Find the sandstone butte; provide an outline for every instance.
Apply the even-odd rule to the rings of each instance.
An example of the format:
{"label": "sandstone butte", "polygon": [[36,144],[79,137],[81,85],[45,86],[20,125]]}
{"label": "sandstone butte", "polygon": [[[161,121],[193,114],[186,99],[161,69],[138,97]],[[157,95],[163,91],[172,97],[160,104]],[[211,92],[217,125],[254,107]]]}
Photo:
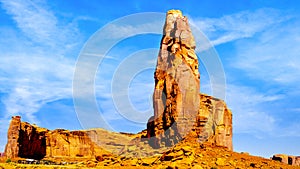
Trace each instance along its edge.
{"label": "sandstone butte", "polygon": [[[156,68],[154,75],[155,83],[153,98],[154,115],[148,120],[147,129],[135,134],[111,132],[103,129],[95,129],[72,131],[62,129],[50,130],[21,121],[21,116],[13,116],[8,131],[8,139],[4,154],[6,159],[9,158],[15,161],[19,159],[37,159],[49,160],[57,162],[73,162],[74,168],[92,167],[97,168],[150,168],[257,168],[297,168],[300,164],[300,157],[281,155],[274,156],[273,160],[252,156],[247,153],[241,153],[233,152],[232,139],[232,113],[227,107],[224,101],[204,94],[199,93],[200,89],[200,79],[198,59],[195,53],[195,41],[188,23],[188,18],[182,15],[180,10],[171,10],[167,12]],[[17,168],[18,164],[5,165],[6,168]],[[48,166],[32,166],[36,168],[52,168]],[[0,166],[3,168],[3,162]]]}

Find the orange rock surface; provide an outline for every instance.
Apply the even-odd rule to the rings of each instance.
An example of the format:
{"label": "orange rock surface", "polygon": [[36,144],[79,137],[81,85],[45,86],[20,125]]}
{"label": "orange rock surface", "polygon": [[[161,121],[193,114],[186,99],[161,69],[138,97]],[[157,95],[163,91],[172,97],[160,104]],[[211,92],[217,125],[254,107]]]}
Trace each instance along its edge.
{"label": "orange rock surface", "polygon": [[[229,150],[233,150],[232,143],[232,114],[223,101],[203,94],[199,94],[200,90],[200,77],[198,69],[198,59],[195,53],[195,42],[188,21],[187,17],[183,16],[180,10],[170,10],[167,14],[163,32],[163,36],[161,41],[160,50],[157,60],[157,66],[154,74],[155,82],[155,87],[153,96],[154,116],[149,119],[147,127],[147,135],[150,140],[150,145],[155,148],[160,148],[166,146],[173,146],[185,137],[193,135],[197,137],[203,142],[208,141],[214,143],[215,145],[227,147]],[[196,135],[190,133],[196,131]]]}
{"label": "orange rock surface", "polygon": [[15,158],[20,157],[24,158],[41,159],[47,157],[77,157],[94,158],[96,155],[100,155],[105,152],[102,148],[91,140],[91,138],[88,134],[88,132],[82,131],[69,131],[61,129],[54,130],[52,131],[32,125],[26,122],[21,122],[21,116],[14,116],[12,118],[8,132],[8,141],[5,150],[5,156],[9,158]]}
{"label": "orange rock surface", "polygon": [[[224,101],[204,94],[199,94],[200,84],[200,77],[198,69],[198,61],[195,51],[195,42],[186,17],[179,10],[169,10],[166,16],[166,21],[155,73],[155,88],[153,96],[154,116],[149,119],[146,129],[137,134],[119,133],[98,129],[71,131],[62,129],[50,130],[33,125],[26,122],[21,122],[21,116],[13,116],[8,131],[8,139],[5,151],[5,158],[10,158],[16,163],[20,157],[26,158],[49,160],[61,165],[66,161],[72,164],[59,167],[63,168],[170,168],[191,168],[195,169],[228,168],[275,168],[300,168],[294,165],[299,164],[299,158],[294,157],[291,163],[291,156],[276,155],[274,160],[252,156],[246,153],[239,153],[233,152],[232,139],[232,114],[226,105]],[[35,165],[27,165],[12,163],[3,164],[4,158],[0,158],[0,168],[58,168],[57,166]]]}

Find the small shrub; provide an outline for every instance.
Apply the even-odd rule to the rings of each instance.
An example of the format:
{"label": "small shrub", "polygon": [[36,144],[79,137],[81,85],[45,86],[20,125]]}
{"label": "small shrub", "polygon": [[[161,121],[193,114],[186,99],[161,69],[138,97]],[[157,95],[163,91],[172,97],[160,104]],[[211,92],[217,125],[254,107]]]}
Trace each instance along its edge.
{"label": "small shrub", "polygon": [[10,163],[11,161],[11,159],[9,157],[6,161],[6,163]]}

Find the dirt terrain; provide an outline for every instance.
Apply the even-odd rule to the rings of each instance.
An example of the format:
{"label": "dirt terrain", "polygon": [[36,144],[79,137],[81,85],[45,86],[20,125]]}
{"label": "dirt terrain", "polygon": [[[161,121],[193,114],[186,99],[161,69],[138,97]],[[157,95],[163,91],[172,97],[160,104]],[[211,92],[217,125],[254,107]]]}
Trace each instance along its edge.
{"label": "dirt terrain", "polygon": [[[280,162],[256,156],[252,156],[247,153],[239,153],[230,151],[226,148],[222,147],[217,147],[207,143],[200,143],[195,139],[186,139],[181,142],[164,153],[146,157],[137,157],[110,155],[106,155],[93,159],[86,159],[85,161],[77,162],[73,164],[55,165],[21,164],[17,164],[17,161],[6,163],[3,158],[0,164],[0,168],[29,168],[27,169],[36,168],[49,168],[53,169],[66,168],[163,168],[176,169],[174,168],[213,169],[241,169],[256,168],[289,169],[296,169],[300,167],[288,165]],[[58,163],[63,160],[66,161],[73,160],[75,159],[48,159]]]}

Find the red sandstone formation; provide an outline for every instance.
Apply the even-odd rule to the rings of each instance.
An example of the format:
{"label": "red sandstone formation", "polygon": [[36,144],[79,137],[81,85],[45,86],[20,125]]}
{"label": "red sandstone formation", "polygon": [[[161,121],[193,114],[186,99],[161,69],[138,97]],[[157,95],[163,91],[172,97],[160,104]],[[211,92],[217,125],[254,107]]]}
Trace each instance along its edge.
{"label": "red sandstone formation", "polygon": [[187,18],[182,16],[180,11],[172,10],[168,12],[166,22],[164,28],[164,35],[161,42],[161,47],[158,58],[155,74],[155,88],[153,96],[154,114],[153,128],[149,128],[149,136],[155,136],[152,142],[153,146],[158,148],[162,144],[169,146],[176,144],[190,131],[196,118],[199,106],[199,81],[198,62],[197,57],[194,52],[195,46],[195,42],[190,29]]}
{"label": "red sandstone formation", "polygon": [[7,135],[7,143],[5,149],[5,153],[4,151],[6,157],[12,158],[19,157],[19,141],[18,143],[19,138],[20,132],[19,132],[21,128],[21,123],[20,116],[16,116],[11,118],[13,119],[11,120]]}
{"label": "red sandstone formation", "polygon": [[41,159],[45,157],[79,157],[94,158],[95,155],[99,155],[103,153],[103,149],[93,142],[87,132],[83,131],[70,131],[59,129],[51,131],[47,129],[38,127],[30,124],[26,122],[21,122],[21,116],[14,116],[12,118],[8,132],[8,141],[5,150],[5,156],[9,158],[23,157],[24,158]]}
{"label": "red sandstone formation", "polygon": [[233,150],[232,139],[232,113],[227,107],[225,102],[221,100],[208,95],[200,94],[200,104],[199,113],[197,117],[196,130],[197,135],[201,141],[205,142],[206,141],[212,143],[213,145],[226,147],[230,150],[232,151]]}
{"label": "red sandstone formation", "polygon": [[[200,77],[198,69],[198,60],[195,51],[195,41],[188,23],[188,19],[178,10],[170,10],[167,14],[163,33],[164,33],[161,43],[160,51],[158,56],[156,70],[154,75],[155,81],[155,88],[153,96],[154,116],[149,119],[147,126],[147,135],[150,140],[150,144],[155,148],[174,145],[184,138],[188,135],[197,135],[201,141],[208,141],[220,146],[224,146],[232,150],[232,114],[223,101],[214,98],[210,96],[203,95],[199,95],[200,81]],[[190,132],[196,132],[193,134]]]}

